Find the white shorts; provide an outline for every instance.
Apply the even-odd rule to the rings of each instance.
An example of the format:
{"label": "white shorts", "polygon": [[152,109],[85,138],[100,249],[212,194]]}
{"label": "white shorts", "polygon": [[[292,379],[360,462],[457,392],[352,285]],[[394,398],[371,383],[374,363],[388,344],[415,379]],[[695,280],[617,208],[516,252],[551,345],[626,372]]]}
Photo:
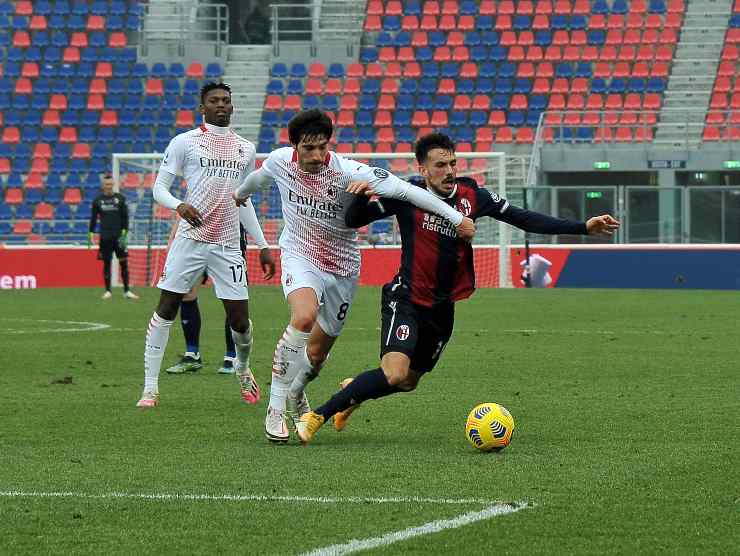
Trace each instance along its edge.
{"label": "white shorts", "polygon": [[359,277],[344,277],[323,271],[317,268],[307,260],[290,254],[281,254],[281,261],[282,274],[281,280],[285,296],[298,289],[307,287],[313,289],[319,302],[318,322],[322,330],[328,335],[334,337],[339,336],[346,321],[357,287]]}
{"label": "white shorts", "polygon": [[198,282],[202,279],[204,271],[208,271],[208,276],[212,279],[216,295],[219,299],[234,300],[248,300],[245,262],[240,249],[197,241],[177,235],[173,241],[168,252],[163,272],[157,285],[159,289],[185,294]]}

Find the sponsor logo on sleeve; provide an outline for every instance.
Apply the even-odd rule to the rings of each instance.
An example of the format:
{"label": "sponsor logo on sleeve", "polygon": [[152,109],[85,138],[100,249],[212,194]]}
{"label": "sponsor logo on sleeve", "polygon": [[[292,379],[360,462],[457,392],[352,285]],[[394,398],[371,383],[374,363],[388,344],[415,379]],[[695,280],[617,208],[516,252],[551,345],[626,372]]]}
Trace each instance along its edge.
{"label": "sponsor logo on sleeve", "polygon": [[389,174],[386,170],[379,168],[375,168],[373,171],[374,175],[378,178],[382,180],[388,178]]}

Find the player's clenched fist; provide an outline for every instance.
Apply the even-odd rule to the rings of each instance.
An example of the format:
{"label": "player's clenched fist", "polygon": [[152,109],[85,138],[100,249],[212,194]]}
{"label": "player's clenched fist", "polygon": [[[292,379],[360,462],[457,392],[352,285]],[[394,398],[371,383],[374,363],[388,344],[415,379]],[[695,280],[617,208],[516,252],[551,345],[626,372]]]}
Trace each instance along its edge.
{"label": "player's clenched fist", "polygon": [[590,235],[612,235],[620,226],[620,222],[610,215],[607,214],[590,218],[586,223],[587,233]]}
{"label": "player's clenched fist", "polygon": [[473,220],[468,217],[463,217],[461,223],[456,226],[456,232],[461,239],[471,242],[475,234],[475,225]]}
{"label": "player's clenched fist", "polygon": [[190,224],[195,227],[201,226],[202,222],[202,217],[200,213],[196,208],[191,205],[187,203],[181,203],[176,210],[179,215]]}

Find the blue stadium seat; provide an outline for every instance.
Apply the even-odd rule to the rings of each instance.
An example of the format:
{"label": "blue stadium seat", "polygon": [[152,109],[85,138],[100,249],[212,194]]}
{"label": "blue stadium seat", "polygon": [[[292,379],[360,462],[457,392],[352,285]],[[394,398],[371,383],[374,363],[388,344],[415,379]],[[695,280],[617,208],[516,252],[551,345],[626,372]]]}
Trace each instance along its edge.
{"label": "blue stadium seat", "polygon": [[421,3],[417,0],[406,0],[404,8],[404,15],[414,15],[419,16],[422,12]]}
{"label": "blue stadium seat", "polygon": [[475,26],[477,30],[482,31],[489,31],[493,29],[493,17],[488,15],[481,15],[476,18]]}
{"label": "blue stadium seat", "polygon": [[497,94],[493,96],[491,105],[492,109],[497,110],[506,110],[509,105],[509,96],[504,94]]}
{"label": "blue stadium seat", "polygon": [[418,90],[419,94],[426,94],[428,95],[435,94],[437,89],[437,80],[433,78],[428,78],[424,77],[419,81]]}
{"label": "blue stadium seat", "polygon": [[369,63],[376,62],[378,58],[378,52],[376,48],[370,47],[362,47],[360,51],[360,55],[359,60],[362,63]]}
{"label": "blue stadium seat", "polygon": [[28,62],[40,62],[42,59],[41,49],[35,45],[25,49],[24,56],[24,60]]}
{"label": "blue stadium seat", "polygon": [[472,47],[481,45],[481,38],[480,33],[474,31],[470,31],[465,34],[464,41],[465,46]]}
{"label": "blue stadium seat", "polygon": [[422,75],[428,78],[438,78],[440,74],[439,70],[439,66],[437,62],[431,61],[421,63],[421,75]]}
{"label": "blue stadium seat", "polygon": [[131,77],[139,79],[143,79],[148,77],[149,72],[146,64],[142,63],[135,63],[131,69],[130,73]]}
{"label": "blue stadium seat", "polygon": [[513,90],[513,84],[511,79],[507,78],[498,78],[495,82],[495,92],[497,93],[510,94]]}
{"label": "blue stadium seat", "polygon": [[400,17],[396,16],[384,16],[382,22],[382,26],[385,31],[399,31],[401,28],[401,22]]}
{"label": "blue stadium seat", "polygon": [[73,31],[77,31],[85,29],[86,25],[85,14],[73,14],[67,18],[66,27]]}
{"label": "blue stadium seat", "polygon": [[536,128],[538,126],[540,118],[542,111],[536,110],[529,110],[526,115],[526,124],[527,126]]}
{"label": "blue stadium seat", "polygon": [[344,65],[339,63],[331,63],[328,69],[328,78],[343,78],[345,74]]}
{"label": "blue stadium seat", "polygon": [[536,30],[534,36],[534,41],[536,45],[544,47],[549,46],[552,42],[552,35],[551,31],[547,30]]}
{"label": "blue stadium seat", "polygon": [[575,77],[579,77],[590,78],[592,74],[592,65],[588,62],[578,62],[576,66]]}
{"label": "blue stadium seat", "polygon": [[603,78],[594,78],[591,83],[591,92],[598,94],[603,94],[607,92],[608,88],[606,82]]}
{"label": "blue stadium seat", "polygon": [[735,28],[736,28],[740,27],[740,14],[735,13],[730,19],[729,26]]}
{"label": "blue stadium seat", "polygon": [[550,20],[550,25],[553,30],[563,30],[568,29],[569,25],[568,18],[562,15],[553,15]]}
{"label": "blue stadium seat", "polygon": [[573,68],[571,64],[567,62],[561,62],[556,65],[555,72],[556,77],[569,79],[573,77]]}
{"label": "blue stadium seat", "polygon": [[666,84],[664,79],[657,78],[650,78],[647,84],[646,91],[649,93],[660,93],[664,92]]}
{"label": "blue stadium seat", "polygon": [[612,4],[611,11],[612,14],[625,14],[628,12],[629,8],[627,4],[626,0],[614,0]]}
{"label": "blue stadium seat", "polygon": [[541,111],[545,109],[547,105],[547,97],[544,95],[531,95],[529,98],[529,109],[534,110]]}
{"label": "blue stadium seat", "polygon": [[642,78],[629,78],[627,84],[627,91],[632,92],[641,93],[645,92],[646,88],[646,79]]}
{"label": "blue stadium seat", "polygon": [[377,105],[377,99],[375,94],[361,94],[359,101],[359,108],[362,110],[368,110],[372,111],[376,109]]}
{"label": "blue stadium seat", "polygon": [[339,102],[337,96],[328,95],[322,96],[322,102],[321,106],[323,110],[332,112],[336,112],[339,108]]}
{"label": "blue stadium seat", "polygon": [[286,91],[286,94],[291,95],[302,95],[304,90],[303,88],[303,84],[302,80],[298,79],[289,80]]}
{"label": "blue stadium seat", "polygon": [[155,78],[162,78],[166,77],[167,73],[167,69],[164,63],[154,63],[151,67],[149,71],[149,76]]}
{"label": "blue stadium seat", "polygon": [[294,63],[291,67],[290,72],[290,76],[296,78],[305,78],[307,73],[305,64],[301,63]]}
{"label": "blue stadium seat", "polygon": [[213,62],[207,64],[205,71],[205,77],[208,79],[215,79],[221,77],[223,71],[219,63]]}
{"label": "blue stadium seat", "polygon": [[494,83],[492,79],[488,78],[482,78],[478,80],[476,87],[477,87],[477,92],[481,94],[487,94],[489,95],[493,93],[494,87]]}
{"label": "blue stadium seat", "polygon": [[340,129],[337,135],[337,141],[340,143],[353,143],[355,140],[355,133],[354,129],[345,127]]}
{"label": "blue stadium seat", "polygon": [[487,125],[488,117],[488,113],[484,111],[476,110],[470,112],[469,120],[471,128],[475,128],[485,126]]}
{"label": "blue stadium seat", "polygon": [[374,44],[378,47],[389,47],[394,46],[394,41],[391,33],[387,32],[380,32],[377,37]]}
{"label": "blue stadium seat", "polygon": [[416,58],[417,62],[428,62],[433,60],[434,54],[433,49],[429,47],[418,47],[416,50]]}
{"label": "blue stadium seat", "polygon": [[569,24],[569,28],[572,30],[579,29],[586,29],[587,25],[587,18],[583,15],[577,14],[571,16]]}
{"label": "blue stadium seat", "polygon": [[468,120],[468,116],[466,112],[462,111],[454,111],[449,114],[449,123],[451,126],[458,127],[466,125]]}
{"label": "blue stadium seat", "polygon": [[397,127],[406,127],[411,125],[412,115],[411,111],[402,111],[396,110],[393,115],[393,125]]}
{"label": "blue stadium seat", "polygon": [[399,91],[401,95],[402,94],[411,95],[416,93],[418,89],[418,81],[414,79],[403,79],[401,83]]}
{"label": "blue stadium seat", "polygon": [[499,46],[492,46],[489,51],[489,57],[488,55],[489,60],[498,62],[502,62],[507,59],[507,49],[503,47]]}
{"label": "blue stadium seat", "polygon": [[399,31],[396,35],[392,42],[392,45],[398,47],[406,47],[411,45],[411,34],[407,31]]}
{"label": "blue stadium seat", "polygon": [[505,62],[500,65],[499,68],[498,76],[504,78],[513,78],[516,72],[516,67],[513,63]]}
{"label": "blue stadium seat", "polygon": [[414,97],[410,94],[401,94],[397,97],[396,104],[396,110],[410,110],[414,109],[415,105],[415,101]]}
{"label": "blue stadium seat", "polygon": [[122,16],[116,15],[112,15],[106,18],[106,29],[109,31],[120,31],[124,29],[124,21]]}
{"label": "blue stadium seat", "polygon": [[460,79],[457,84],[457,88],[456,92],[460,95],[472,95],[475,91],[475,85],[473,79]]}
{"label": "blue stadium seat", "polygon": [[614,78],[610,81],[608,92],[611,93],[624,93],[626,89],[626,80],[622,78]]}
{"label": "blue stadium seat", "polygon": [[318,97],[314,95],[307,95],[303,97],[302,106],[303,110],[308,110],[315,109],[320,107],[320,102]]}
{"label": "blue stadium seat", "polygon": [[375,129],[372,127],[362,127],[364,128],[359,128],[358,139],[359,142],[374,143],[375,141]]}
{"label": "blue stadium seat", "polygon": [[378,94],[380,90],[380,83],[378,79],[365,79],[362,84],[361,88],[362,94]]}
{"label": "blue stadium seat", "polygon": [[446,62],[442,64],[440,73],[442,78],[455,78],[459,76],[460,69],[460,65],[455,62]]}
{"label": "blue stadium seat", "polygon": [[513,87],[513,92],[516,93],[526,94],[530,92],[532,87],[532,80],[527,78],[519,78],[515,80]]}
{"label": "blue stadium seat", "polygon": [[430,47],[435,48],[447,45],[447,34],[443,32],[439,31],[432,31],[428,33],[428,43]]}
{"label": "blue stadium seat", "polygon": [[428,95],[420,95],[416,101],[415,109],[419,110],[423,110],[430,111],[434,109],[434,97],[430,94]]}
{"label": "blue stadium seat", "polygon": [[459,11],[460,15],[478,15],[478,8],[476,4],[473,0],[465,0],[459,4]]}
{"label": "blue stadium seat", "polygon": [[373,118],[374,120],[373,112],[369,110],[360,110],[356,113],[355,120],[355,126],[361,127],[373,125]]}
{"label": "blue stadium seat", "polygon": [[518,15],[514,17],[512,24],[513,29],[517,31],[528,30],[531,26],[531,21],[529,16],[523,15]]}

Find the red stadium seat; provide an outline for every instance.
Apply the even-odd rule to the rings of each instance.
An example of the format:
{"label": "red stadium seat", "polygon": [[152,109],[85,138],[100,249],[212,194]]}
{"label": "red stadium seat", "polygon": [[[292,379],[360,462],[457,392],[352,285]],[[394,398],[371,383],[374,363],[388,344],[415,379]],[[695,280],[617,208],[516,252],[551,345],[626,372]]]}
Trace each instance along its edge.
{"label": "red stadium seat", "polygon": [[534,8],[533,3],[529,0],[519,0],[516,6],[516,15],[534,15]]}
{"label": "red stadium seat", "polygon": [[343,92],[346,96],[347,94],[351,95],[355,95],[360,94],[361,90],[360,80],[356,78],[349,78],[345,80]]}
{"label": "red stadium seat", "polygon": [[622,29],[624,26],[624,16],[620,14],[610,14],[607,18],[607,29]]}
{"label": "red stadium seat", "polygon": [[47,30],[47,22],[45,16],[41,15],[35,15],[31,17],[29,25],[29,29],[33,31]]}
{"label": "red stadium seat", "polygon": [[413,113],[411,124],[412,126],[417,127],[425,126],[429,125],[429,116],[427,112],[422,110],[418,110]]}
{"label": "red stadium seat", "polygon": [[366,11],[367,15],[373,15],[380,16],[384,14],[384,9],[382,0],[369,0]]}
{"label": "red stadium seat", "polygon": [[42,126],[46,126],[57,127],[61,125],[61,118],[58,110],[48,110],[44,112],[42,120]]}
{"label": "red stadium seat", "polygon": [[496,5],[494,0],[481,0],[479,7],[479,15],[496,15]]}
{"label": "red stadium seat", "polygon": [[446,46],[442,46],[436,48],[434,52],[434,60],[438,62],[447,62],[452,60],[452,54],[450,48]]}
{"label": "red stadium seat", "polygon": [[437,94],[444,95],[454,95],[456,91],[455,84],[455,80],[446,78],[440,80],[438,85]]}
{"label": "red stadium seat", "polygon": [[[118,121],[117,112],[113,110],[103,110],[101,113],[99,124],[102,127],[115,127],[118,125]],[[177,123],[176,125],[179,127],[184,127]]]}
{"label": "red stadium seat", "polygon": [[516,33],[512,30],[507,30],[502,32],[500,37],[499,44],[505,47],[509,47],[517,44],[517,37]]}
{"label": "red stadium seat", "polygon": [[59,137],[59,143],[77,143],[77,129],[73,127],[63,127],[60,132]]}
{"label": "red stadium seat", "polygon": [[179,110],[177,113],[175,125],[179,128],[191,128],[195,127],[195,117],[193,112],[189,110]]}
{"label": "red stadium seat", "polygon": [[441,14],[457,15],[459,9],[459,5],[457,0],[445,0],[442,5]]}
{"label": "red stadium seat", "polygon": [[87,110],[96,111],[103,110],[105,106],[104,100],[104,96],[100,94],[92,94],[88,96]]}
{"label": "red stadium seat", "polygon": [[533,63],[529,62],[523,62],[518,65],[517,72],[517,77],[530,79],[535,76],[535,67]]}
{"label": "red stadium seat", "polygon": [[496,19],[495,29],[498,31],[503,31],[507,30],[512,29],[512,21],[510,15],[499,15]]}
{"label": "red stadium seat", "polygon": [[161,79],[153,78],[149,78],[146,83],[145,90],[145,95],[155,95],[162,96],[164,93],[163,83]]}
{"label": "red stadium seat", "polygon": [[141,178],[140,174],[133,172],[129,173],[123,174],[122,183],[123,188],[137,188],[141,186]]}
{"label": "red stadium seat", "polygon": [[582,119],[582,125],[587,126],[594,127],[600,123],[600,112],[585,112]]}
{"label": "red stadium seat", "polygon": [[127,40],[126,36],[124,32],[112,32],[109,38],[108,45],[113,48],[123,48],[127,46]]}
{"label": "red stadium seat", "polygon": [[396,60],[396,54],[395,47],[381,47],[378,52],[378,60],[384,63]]}
{"label": "red stadium seat", "polygon": [[204,68],[202,63],[195,61],[189,64],[186,70],[186,77],[194,79],[203,79],[204,75]]}
{"label": "red stadium seat", "polygon": [[383,66],[378,63],[369,63],[365,69],[365,73],[366,77],[371,78],[381,78],[384,73]]}
{"label": "red stadium seat", "polygon": [[70,64],[79,63],[81,59],[80,52],[79,48],[70,46],[65,48],[63,52],[63,61]]}
{"label": "red stadium seat", "polygon": [[345,110],[356,111],[358,108],[359,102],[358,104],[358,99],[356,94],[345,94],[340,101],[340,110]]}
{"label": "red stadium seat", "polygon": [[670,45],[674,45],[677,41],[677,34],[676,30],[671,28],[667,28],[660,32],[658,40],[660,44]]}
{"label": "red stadium seat", "polygon": [[397,95],[399,91],[399,82],[395,79],[387,78],[382,81],[381,88],[381,93],[386,94],[390,94]]}
{"label": "red stadium seat", "polygon": [[[720,130],[718,127],[712,126],[705,126],[703,134],[703,140],[707,142],[719,141],[721,137]],[[6,196],[6,203],[7,201],[7,194]]]}
{"label": "red stadium seat", "polygon": [[32,81],[28,78],[18,78],[15,85],[15,94],[21,95],[25,95],[32,94],[33,90]]}
{"label": "red stadium seat", "polygon": [[607,95],[605,106],[606,110],[621,110],[623,105],[623,100],[620,94],[611,93]]}
{"label": "red stadium seat", "polygon": [[467,46],[458,46],[454,48],[452,57],[453,61],[458,62],[467,62],[469,59],[469,52]]}
{"label": "red stadium seat", "polygon": [[451,31],[447,37],[446,44],[453,47],[460,46],[464,44],[464,34],[459,31]]}
{"label": "red stadium seat", "polygon": [[644,30],[641,37],[641,41],[642,45],[649,46],[655,45],[658,41],[659,36],[658,34],[658,30],[649,28]]}
{"label": "red stadium seat", "polygon": [[49,159],[52,157],[52,153],[51,146],[46,143],[39,143],[34,146],[32,157],[35,158]]}
{"label": "red stadium seat", "polygon": [[327,72],[326,67],[323,63],[318,62],[314,62],[309,65],[308,72],[308,76],[311,77],[320,78],[325,77]]}
{"label": "red stadium seat", "polygon": [[541,78],[534,79],[532,90],[532,94],[548,94],[550,91],[549,80]]}
{"label": "red stadium seat", "polygon": [[399,62],[407,63],[410,62],[415,62],[416,58],[413,47],[399,47],[396,59]]}
{"label": "red stadium seat", "polygon": [[676,29],[680,28],[682,24],[682,18],[683,20],[682,14],[674,13],[668,13],[665,18],[664,25],[665,28]]}
{"label": "red stadium seat", "polygon": [[633,138],[631,129],[627,127],[617,127],[615,134],[615,138],[614,136],[616,142],[632,142]]}
{"label": "red stadium seat", "polygon": [[33,13],[33,9],[32,2],[28,0],[19,0],[15,2],[15,14],[21,16],[31,16]]}
{"label": "red stadium seat", "polygon": [[570,92],[578,94],[585,94],[588,92],[589,88],[588,80],[581,77],[572,79],[570,87],[571,87]]}
{"label": "red stadium seat", "polygon": [[441,13],[439,3],[435,0],[428,0],[424,3],[423,10],[423,14],[438,15]]}
{"label": "red stadium seat", "polygon": [[497,110],[491,112],[489,116],[488,125],[498,127],[505,125],[506,121],[506,115],[503,111]]}
{"label": "red stadium seat", "polygon": [[634,60],[636,56],[636,50],[635,46],[631,45],[622,45],[619,50],[617,59],[621,62],[629,62]]}
{"label": "red stadium seat", "polygon": [[516,46],[509,47],[508,60],[513,62],[517,62],[521,61],[525,59],[525,55],[523,47],[514,45]]}
{"label": "red stadium seat", "polygon": [[419,28],[419,18],[415,15],[404,15],[401,21],[401,26],[402,30],[407,31],[417,31]]}
{"label": "red stadium seat", "polygon": [[[640,110],[642,106],[642,100],[639,94],[635,93],[629,93],[625,95],[624,102],[624,108],[626,111],[635,110]],[[621,117],[624,118],[624,113]]]}
{"label": "red stadium seat", "polygon": [[511,127],[499,127],[496,133],[496,143],[511,143],[513,140],[513,133]]}
{"label": "red stadium seat", "polygon": [[384,110],[378,110],[375,115],[374,124],[375,127],[388,127],[393,125],[392,117],[390,111]]}
{"label": "red stadium seat", "polygon": [[95,75],[98,78],[110,78],[113,76],[112,65],[110,62],[98,62],[96,66]]}
{"label": "red stadium seat", "polygon": [[438,111],[433,111],[430,121],[431,126],[436,127],[446,127],[448,124],[448,115],[446,111]]}
{"label": "red stadium seat", "polygon": [[644,26],[643,16],[640,14],[631,13],[627,15],[626,24],[626,28],[629,30],[635,30],[640,29]]}
{"label": "red stadium seat", "polygon": [[705,120],[707,124],[720,125],[725,123],[725,116],[724,112],[718,111],[712,111],[708,112]]}
{"label": "red stadium seat", "polygon": [[35,78],[39,77],[39,65],[35,62],[25,62],[22,64],[21,75],[24,77]]}
{"label": "red stadium seat", "polygon": [[17,220],[13,227],[13,234],[18,235],[30,235],[32,231],[32,222],[29,220]]}
{"label": "red stadium seat", "polygon": [[[568,31],[564,30],[556,30],[553,34],[551,44],[557,46],[561,46],[565,45],[570,44],[570,37]],[[607,44],[609,43],[609,39],[607,37]]]}
{"label": "red stadium seat", "polygon": [[23,203],[23,190],[19,188],[7,188],[5,194],[5,203],[9,205],[15,205]]}
{"label": "red stadium seat", "polygon": [[395,143],[395,138],[394,131],[392,127],[383,127],[379,128],[376,136],[376,140],[380,143]]}
{"label": "red stadium seat", "polygon": [[433,15],[423,15],[421,21],[419,28],[424,31],[432,31],[437,30],[438,26],[437,21],[437,17]]}
{"label": "red stadium seat", "polygon": [[551,94],[549,98],[548,109],[553,110],[564,110],[566,106],[565,99],[562,94]]}
{"label": "red stadium seat", "polygon": [[515,142],[519,144],[530,144],[534,142],[534,132],[532,128],[526,127],[521,127],[516,130]]}
{"label": "red stadium seat", "polygon": [[563,58],[560,47],[552,45],[548,46],[544,55],[544,59],[548,61],[555,62],[559,62]]}
{"label": "red stadium seat", "polygon": [[585,61],[594,62],[598,60],[599,54],[597,46],[593,45],[587,45],[583,47],[581,54],[581,60]]}
{"label": "red stadium seat", "polygon": [[33,158],[31,162],[31,167],[30,169],[31,175],[44,175],[48,174],[49,170],[49,163],[48,159],[40,158]]}
{"label": "red stadium seat", "polygon": [[671,14],[672,13],[683,14],[685,11],[684,0],[668,0],[667,7],[667,13]]}
{"label": "red stadium seat", "polygon": [[636,127],[634,134],[634,140],[637,142],[649,142],[653,140],[653,132],[652,128],[646,127]]}
{"label": "red stadium seat", "polygon": [[554,70],[553,66],[551,62],[543,62],[538,64],[536,72],[536,77],[541,78],[552,78],[554,75]]}
{"label": "red stadium seat", "polygon": [[14,33],[13,38],[13,46],[19,48],[28,48],[31,44],[31,40],[30,36],[28,32],[23,30],[19,30]]}
{"label": "red stadium seat", "polygon": [[283,110],[290,110],[294,112],[298,112],[301,108],[301,98],[297,95],[288,95],[283,102]]}
{"label": "red stadium seat", "polygon": [[498,13],[504,15],[512,15],[516,13],[516,9],[512,0],[500,0],[498,7]]}
{"label": "red stadium seat", "polygon": [[538,62],[543,60],[543,56],[542,47],[534,45],[527,48],[526,56],[525,57],[527,61]]}
{"label": "red stadium seat", "polygon": [[0,174],[9,174],[12,170],[12,168],[10,160],[6,158],[0,158]]}
{"label": "red stadium seat", "polygon": [[527,110],[528,104],[527,95],[521,94],[515,94],[511,96],[510,103],[510,110]]}
{"label": "red stadium seat", "polygon": [[612,70],[612,77],[619,78],[625,78],[629,77],[631,73],[629,64],[626,62],[617,62],[614,66]]}
{"label": "red stadium seat", "polygon": [[105,30],[105,17],[98,15],[89,15],[88,18],[86,28],[89,31],[101,31]]}
{"label": "red stadium seat", "polygon": [[340,127],[353,127],[355,124],[355,112],[350,110],[340,110],[337,120],[336,124]]}
{"label": "red stadium seat", "polygon": [[282,97],[278,95],[267,95],[265,101],[264,110],[271,111],[276,111],[282,109]]}
{"label": "red stadium seat", "polygon": [[589,19],[589,29],[596,30],[605,30],[607,27],[605,16],[601,14],[593,14]]}
{"label": "red stadium seat", "polygon": [[467,110],[471,109],[472,104],[469,95],[456,95],[454,99],[453,106],[453,110]]}
{"label": "red stadium seat", "polygon": [[476,143],[486,142],[491,143],[493,142],[494,138],[493,128],[489,127],[481,127],[476,129],[475,137]]}
{"label": "red stadium seat", "polygon": [[468,79],[475,78],[478,76],[478,65],[472,62],[467,62],[462,65],[460,72],[460,77]]}
{"label": "red stadium seat", "polygon": [[593,93],[588,96],[586,103],[586,110],[602,110],[604,105],[603,99],[602,95]]}
{"label": "red stadium seat", "polygon": [[73,32],[70,39],[69,46],[77,47],[80,48],[84,48],[88,46],[88,37],[87,33],[83,32]]}
{"label": "red stadium seat", "polygon": [[107,88],[106,81],[101,78],[95,78],[91,80],[90,85],[88,91],[91,94],[107,94]]}
{"label": "red stadium seat", "polygon": [[473,110],[482,110],[487,111],[490,107],[490,97],[487,95],[478,94],[473,98],[472,107]]}
{"label": "red stadium seat", "polygon": [[310,95],[322,95],[322,84],[320,80],[316,78],[310,78],[306,80],[305,90],[305,94]]}
{"label": "red stadium seat", "polygon": [[645,0],[632,0],[632,1],[629,7],[629,13],[644,13],[648,10],[646,5]]}
{"label": "red stadium seat", "polygon": [[600,127],[596,129],[594,136],[594,141],[597,143],[611,142],[613,139],[612,129],[609,127]]}
{"label": "red stadium seat", "polygon": [[532,30],[547,30],[550,28],[549,17],[543,14],[539,14],[534,17],[532,24]]}
{"label": "red stadium seat", "polygon": [[473,16],[467,15],[462,15],[459,19],[456,27],[462,31],[471,31],[475,29],[475,20]]}
{"label": "red stadium seat", "polygon": [[52,205],[45,202],[40,202],[35,207],[33,216],[34,220],[48,220],[54,218],[54,209]]}
{"label": "red stadium seat", "polygon": [[412,36],[411,45],[414,47],[424,47],[428,45],[428,34],[424,31],[415,31]]}
{"label": "red stadium seat", "polygon": [[724,140],[733,141],[735,142],[740,140],[740,128],[736,127],[729,127],[724,130],[722,135]]}
{"label": "red stadium seat", "polygon": [[642,106],[643,110],[659,110],[661,105],[661,95],[656,93],[646,93],[643,99]]}
{"label": "red stadium seat", "polygon": [[63,202],[67,204],[74,204],[74,205],[78,204],[82,201],[82,197],[81,192],[79,188],[68,188],[64,190],[63,198]]}
{"label": "red stadium seat", "polygon": [[324,94],[328,95],[336,96],[342,93],[342,87],[340,79],[335,78],[331,78],[326,81],[324,88]]}
{"label": "red stadium seat", "polygon": [[2,132],[2,142],[6,144],[16,144],[20,143],[21,136],[20,131],[17,127],[5,127]]}
{"label": "red stadium seat", "polygon": [[382,30],[383,26],[380,17],[375,15],[368,15],[365,20],[364,30],[370,32],[378,32]]}
{"label": "red stadium seat", "polygon": [[[44,187],[44,183],[43,176],[39,173],[35,173],[31,172],[26,176],[25,185],[26,189],[41,189]],[[48,161],[45,162],[48,164]]]}
{"label": "red stadium seat", "polygon": [[651,72],[651,77],[668,77],[669,72],[669,68],[668,63],[664,62],[655,62],[652,67]]}

